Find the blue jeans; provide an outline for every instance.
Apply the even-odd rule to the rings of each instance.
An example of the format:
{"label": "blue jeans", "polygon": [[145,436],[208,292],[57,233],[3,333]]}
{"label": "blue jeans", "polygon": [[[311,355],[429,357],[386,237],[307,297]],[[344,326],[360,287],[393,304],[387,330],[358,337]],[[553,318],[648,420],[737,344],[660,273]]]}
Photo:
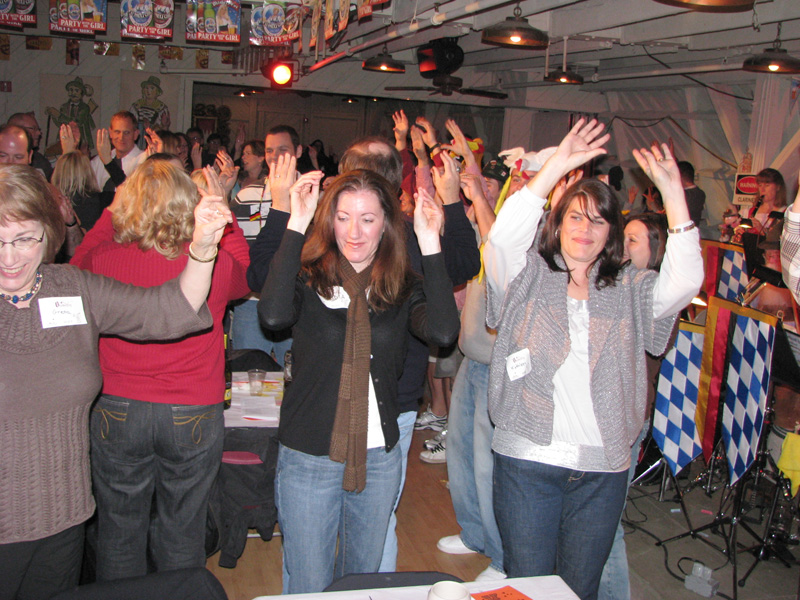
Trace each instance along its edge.
{"label": "blue jeans", "polygon": [[[624,529],[620,520],[616,530],[612,548],[603,570],[598,593],[598,600],[630,600],[630,587],[628,562],[624,537]],[[649,428],[648,424],[642,431],[631,449],[631,465],[628,471],[628,487],[633,479],[638,462],[641,443]]]}
{"label": "blue jeans", "polygon": [[492,560],[491,566],[500,572],[504,572],[502,543],[495,518],[492,494],[493,468],[493,456],[491,445],[494,429],[488,414],[488,388],[489,366],[466,358],[462,362],[454,381],[448,418],[447,451],[447,466],[451,497],[457,521],[461,529],[460,538],[468,548],[482,553]]}
{"label": "blue jeans", "polygon": [[396,512],[405,483],[408,457],[413,435],[415,420],[417,416],[416,411],[407,411],[400,414],[397,418],[400,436],[397,444],[400,448],[402,461],[401,468],[401,479],[398,494],[390,518],[380,565],[379,572],[396,572],[398,550],[396,529],[397,523]]}
{"label": "blue jeans", "polygon": [[151,403],[102,394],[93,408],[90,421],[92,472],[98,519],[97,576],[101,581],[147,574],[148,535],[151,558],[157,571],[205,566],[205,528],[209,493],[221,462],[224,432],[222,403],[204,406]]}
{"label": "blue jeans", "polygon": [[495,454],[494,489],[495,512],[503,543],[505,570],[509,577],[526,577],[559,574],[581,600],[595,600],[602,571],[610,550],[624,504],[627,490],[627,473],[583,472]]}
{"label": "blue jeans", "polygon": [[274,351],[275,360],[283,367],[285,353],[292,348],[292,338],[288,336],[291,332],[265,332],[261,327],[257,311],[257,301],[251,300],[246,300],[240,304],[236,305],[233,310],[232,333],[232,349],[259,349],[269,354]]}
{"label": "blue jeans", "polygon": [[284,593],[319,593],[336,578],[351,573],[378,572],[389,520],[400,484],[401,452],[396,445],[388,454],[383,447],[367,450],[367,485],[361,493],[342,490],[344,464],[332,461],[328,456],[314,456],[280,445],[275,485],[276,502],[283,539]]}

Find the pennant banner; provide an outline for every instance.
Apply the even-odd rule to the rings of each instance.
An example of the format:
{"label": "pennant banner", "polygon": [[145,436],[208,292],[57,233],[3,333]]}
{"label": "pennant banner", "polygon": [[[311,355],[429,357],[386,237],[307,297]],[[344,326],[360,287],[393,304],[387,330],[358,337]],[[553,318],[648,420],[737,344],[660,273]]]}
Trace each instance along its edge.
{"label": "pennant banner", "polygon": [[667,462],[673,474],[676,475],[695,458],[700,455],[702,450],[695,421],[704,337],[704,326],[681,321],[674,347],[663,358],[658,382],[653,423],[653,437]]}
{"label": "pennant banner", "polygon": [[120,4],[120,13],[121,35],[128,38],[157,39],[171,38],[173,34],[174,6],[173,0],[122,0]]}
{"label": "pennant banner", "polygon": [[213,0],[209,2],[204,2],[196,0],[188,0],[186,16],[186,41],[203,41],[223,43],[240,43],[241,17],[242,13],[240,0]]}
{"label": "pennant banner", "polygon": [[254,5],[251,14],[250,43],[257,46],[283,45],[300,37],[302,22],[305,12],[300,0],[279,1],[265,2],[260,5]]}
{"label": "pennant banner", "polygon": [[0,0],[0,25],[16,27],[22,28],[25,25],[36,25],[36,7],[35,0]]}

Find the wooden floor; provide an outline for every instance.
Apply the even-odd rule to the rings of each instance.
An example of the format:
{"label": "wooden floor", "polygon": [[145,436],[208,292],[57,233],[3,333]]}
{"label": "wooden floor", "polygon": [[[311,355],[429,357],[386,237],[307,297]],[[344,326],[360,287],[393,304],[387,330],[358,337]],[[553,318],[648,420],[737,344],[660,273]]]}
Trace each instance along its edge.
{"label": "wooden floor", "polygon": [[[434,434],[429,431],[415,432],[410,453],[405,489],[397,512],[399,553],[397,571],[440,571],[453,574],[469,582],[489,564],[489,559],[479,555],[448,555],[437,550],[436,542],[442,536],[459,533],[446,483],[447,479],[446,464],[432,465],[419,461],[423,441]],[[256,596],[281,593],[281,545],[279,536],[267,543],[258,538],[249,538],[244,553],[233,570],[218,567],[218,554],[207,560],[207,566],[222,583],[230,600],[250,600]]]}

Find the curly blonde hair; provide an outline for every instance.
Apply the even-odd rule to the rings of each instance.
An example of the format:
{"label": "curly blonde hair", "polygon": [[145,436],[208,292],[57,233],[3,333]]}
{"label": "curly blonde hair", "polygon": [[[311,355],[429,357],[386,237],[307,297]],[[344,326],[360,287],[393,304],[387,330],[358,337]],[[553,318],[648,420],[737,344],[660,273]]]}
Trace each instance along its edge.
{"label": "curly blonde hair", "polygon": [[148,159],[139,166],[117,191],[117,205],[112,220],[116,232],[114,240],[120,243],[135,243],[144,251],[153,248],[168,259],[177,259],[184,251],[184,245],[191,240],[194,228],[194,209],[200,198],[197,188],[186,173],[167,159]]}

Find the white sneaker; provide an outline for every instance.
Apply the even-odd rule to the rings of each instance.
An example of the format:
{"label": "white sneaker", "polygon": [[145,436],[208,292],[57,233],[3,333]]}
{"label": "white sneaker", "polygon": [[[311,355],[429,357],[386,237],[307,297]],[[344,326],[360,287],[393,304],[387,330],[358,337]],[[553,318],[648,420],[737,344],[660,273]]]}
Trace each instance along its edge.
{"label": "white sneaker", "polygon": [[475,579],[475,582],[485,581],[489,581],[502,580],[507,578],[506,574],[498,570],[491,565],[489,565],[486,569],[479,574]]}
{"label": "white sneaker", "polygon": [[437,548],[441,551],[450,554],[468,554],[477,553],[477,552],[467,547],[463,542],[459,534],[453,535],[442,537],[437,543]]}
{"label": "white sneaker", "polygon": [[429,450],[425,450],[420,453],[420,460],[427,463],[434,464],[446,463],[446,439],[441,442]]}
{"label": "white sneaker", "polygon": [[447,422],[447,415],[441,416],[436,415],[428,409],[423,414],[418,417],[415,422],[414,429],[417,430],[429,429],[435,431],[440,431],[446,428]]}
{"label": "white sneaker", "polygon": [[441,443],[446,437],[447,433],[447,429],[443,429],[431,438],[423,442],[424,447],[428,450],[432,450],[435,446]]}

